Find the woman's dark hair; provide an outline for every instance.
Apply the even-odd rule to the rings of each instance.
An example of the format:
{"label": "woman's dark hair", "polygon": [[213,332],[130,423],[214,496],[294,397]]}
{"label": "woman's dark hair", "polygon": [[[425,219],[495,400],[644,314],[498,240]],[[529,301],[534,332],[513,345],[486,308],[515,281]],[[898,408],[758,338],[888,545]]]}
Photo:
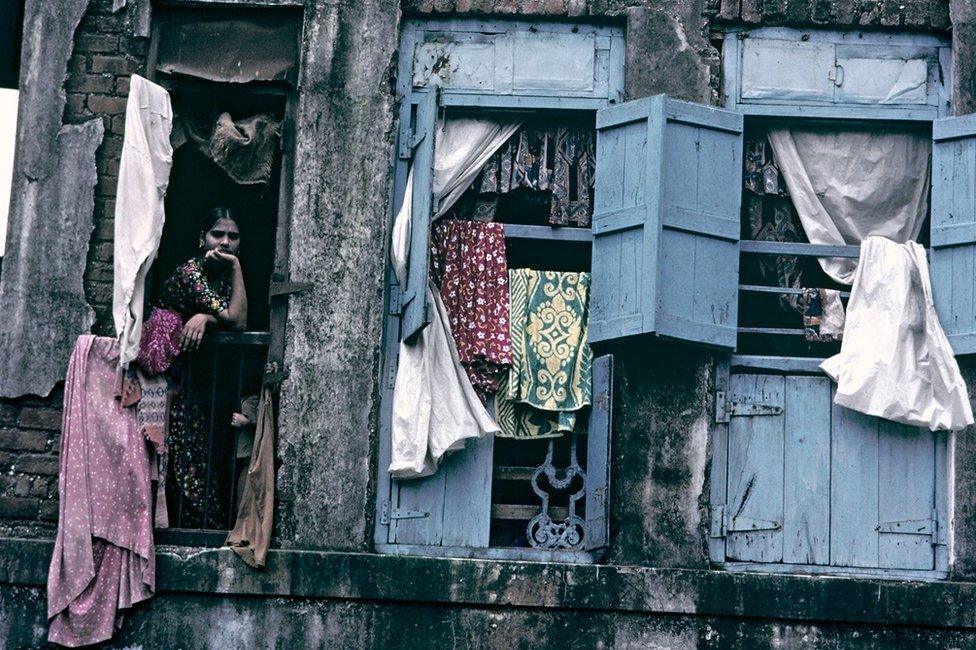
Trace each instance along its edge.
{"label": "woman's dark hair", "polygon": [[230,208],[223,206],[219,206],[209,209],[203,216],[200,223],[199,233],[203,234],[211,230],[215,223],[222,219],[233,220],[240,230],[240,223],[236,215],[232,212]]}

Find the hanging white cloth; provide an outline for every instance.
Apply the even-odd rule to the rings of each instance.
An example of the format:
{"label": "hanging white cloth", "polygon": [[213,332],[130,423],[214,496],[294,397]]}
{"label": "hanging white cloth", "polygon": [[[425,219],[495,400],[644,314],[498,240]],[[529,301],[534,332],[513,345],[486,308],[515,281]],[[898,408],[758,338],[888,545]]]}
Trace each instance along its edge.
{"label": "hanging white cloth", "polygon": [[172,126],[172,112],[169,95],[165,89],[137,75],[131,75],[125,119],[125,132],[117,188],[114,233],[114,267],[113,318],[120,345],[119,365],[124,367],[137,357],[142,330],[145,283],[150,267],[157,254],[164,223],[164,199],[172,163],[172,149],[169,139]]}
{"label": "hanging white cloth", "polygon": [[399,362],[393,398],[392,449],[390,473],[398,478],[413,478],[433,474],[445,453],[463,448],[465,439],[480,437],[499,430],[480,400],[459,360],[445,308],[437,290],[430,286],[427,297],[434,306],[431,322],[418,336],[416,342],[410,345],[400,342]]}
{"label": "hanging white cloth", "polygon": [[444,215],[457,201],[473,182],[492,156],[518,129],[523,121],[495,121],[479,119],[461,118],[444,120],[437,131],[434,161],[433,191],[436,198],[440,196],[434,219]]}
{"label": "hanging white cloth", "polygon": [[966,387],[949,343],[939,322],[934,306],[928,266],[923,248],[914,242],[899,244],[880,237],[869,237],[863,242],[848,307],[841,352],[821,363],[821,367],[837,384],[835,403],[857,411],[913,426],[926,427],[932,430],[959,430],[975,422]]}
{"label": "hanging white cloth", "polygon": [[[475,391],[459,358],[444,306],[436,287],[428,286],[427,298],[433,305],[431,321],[410,344],[400,342],[397,374],[393,394],[392,445],[390,473],[397,478],[425,477],[435,472],[444,454],[463,448],[465,439],[481,437],[499,430]],[[490,158],[517,130],[521,122],[497,122],[464,118],[445,121],[437,130],[435,142],[433,192],[440,198],[434,218],[447,212],[474,180]],[[401,287],[406,280],[412,225],[411,211],[414,174],[412,168],[408,174],[404,198],[393,224],[391,248],[391,263]]]}
{"label": "hanging white cloth", "polygon": [[[888,127],[883,130],[822,128],[774,129],[767,132],[775,160],[784,178],[808,240],[815,244],[840,245],[858,245],[869,235],[877,235],[900,243],[917,239],[928,212],[930,138],[916,128]],[[857,264],[854,259],[820,258],[820,264],[827,275],[842,284],[851,284]]]}

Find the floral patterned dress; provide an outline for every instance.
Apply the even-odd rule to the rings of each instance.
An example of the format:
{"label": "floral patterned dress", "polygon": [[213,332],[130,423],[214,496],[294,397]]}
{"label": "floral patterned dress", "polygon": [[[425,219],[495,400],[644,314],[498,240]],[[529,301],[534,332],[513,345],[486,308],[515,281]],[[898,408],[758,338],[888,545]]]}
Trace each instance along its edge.
{"label": "floral patterned dress", "polygon": [[[172,521],[185,528],[223,528],[227,526],[225,502],[212,475],[208,486],[207,476],[210,439],[207,423],[205,404],[190,384],[191,377],[174,364],[173,371],[178,388],[171,405],[169,435],[167,443],[170,466],[167,475],[168,483],[166,492]],[[185,321],[196,314],[203,313],[215,316],[229,307],[232,289],[230,273],[209,273],[202,257],[194,257],[176,269],[165,282],[157,302],[157,306],[178,312]]]}

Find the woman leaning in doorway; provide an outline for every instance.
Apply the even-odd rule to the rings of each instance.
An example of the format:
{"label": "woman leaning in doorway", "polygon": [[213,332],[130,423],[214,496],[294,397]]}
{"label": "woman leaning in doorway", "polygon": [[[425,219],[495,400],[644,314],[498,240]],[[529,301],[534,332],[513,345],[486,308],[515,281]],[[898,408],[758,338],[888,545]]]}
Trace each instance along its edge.
{"label": "woman leaning in doorway", "polygon": [[[194,351],[199,347],[208,329],[245,330],[247,321],[247,299],[241,264],[238,258],[241,242],[241,234],[237,218],[228,208],[218,207],[208,212],[200,228],[197,253],[176,269],[164,283],[156,302],[156,307],[178,313],[183,323],[179,336],[180,352]],[[170,413],[168,444],[171,471],[168,477],[167,495],[171,513],[179,512],[180,525],[207,528],[223,528],[226,524],[226,504],[212,478],[208,486],[207,474],[209,437],[202,407],[191,393],[188,376],[178,370],[174,374],[180,377]]]}

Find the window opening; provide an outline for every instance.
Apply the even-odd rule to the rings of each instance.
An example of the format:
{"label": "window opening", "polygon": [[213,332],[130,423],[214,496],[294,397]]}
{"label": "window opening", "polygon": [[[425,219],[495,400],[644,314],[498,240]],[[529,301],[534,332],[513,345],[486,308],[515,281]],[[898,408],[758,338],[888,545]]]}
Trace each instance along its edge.
{"label": "window opening", "polygon": [[[505,254],[508,270],[529,269],[538,271],[589,272],[591,256],[588,228],[592,212],[595,130],[593,114],[553,112],[542,118],[528,118],[491,159],[446,215],[434,223],[433,230],[448,220],[493,222],[505,225]],[[572,551],[584,549],[586,538],[586,473],[591,406],[577,411],[575,427],[557,437],[517,439],[496,435],[490,442],[490,527],[486,545],[493,547]],[[394,480],[401,497],[386,513],[393,527],[410,527],[397,518],[429,516],[424,500],[405,508],[404,490],[412,492],[426,481],[446,480],[436,475],[428,478]],[[431,261],[431,279],[439,286],[441,274],[435,254]],[[455,471],[448,456],[437,471],[446,474]],[[582,235],[577,240],[560,238],[558,232],[577,231]],[[497,412],[497,404],[491,394],[484,399],[489,410]],[[470,111],[448,109],[447,118],[468,115]],[[471,441],[461,454],[477,454]],[[392,537],[400,542],[408,537],[395,532]],[[502,119],[512,114],[492,112]]]}
{"label": "window opening", "polygon": [[[280,194],[283,172],[282,140],[288,109],[288,87],[269,83],[229,84],[158,73],[156,80],[170,91],[174,110],[173,164],[165,201],[166,220],[159,253],[149,280],[149,301],[153,305],[161,298],[167,278],[190,259],[200,255],[199,234],[212,208],[228,207],[240,231],[238,254],[248,301],[246,332],[210,328],[198,349],[181,354],[171,377],[176,389],[170,412],[170,440],[165,481],[168,528],[160,537],[178,543],[223,543],[226,532],[215,532],[203,540],[196,531],[226,531],[233,528],[253,439],[257,400],[271,341],[270,281],[274,270]],[[264,140],[266,145],[236,148],[236,141],[221,140],[218,131],[242,133],[253,144]],[[238,427],[231,423],[233,414],[243,414],[249,421]]]}
{"label": "window opening", "polygon": [[[804,289],[826,289],[839,292],[845,310],[851,286],[838,283],[824,272],[818,260],[819,255],[807,238],[787,186],[768,139],[769,129],[790,126],[822,125],[828,122],[795,120],[780,122],[758,119],[747,119],[744,137],[741,227],[742,251],[740,263],[738,354],[817,358],[826,358],[840,350],[840,340],[815,340],[804,331]],[[890,124],[879,128],[876,124],[849,122],[833,122],[852,133],[881,128],[906,132],[923,131],[928,141],[931,132],[929,126]],[[917,241],[927,247],[929,239],[929,218],[927,215]],[[858,252],[855,245],[841,254],[857,259]]]}

